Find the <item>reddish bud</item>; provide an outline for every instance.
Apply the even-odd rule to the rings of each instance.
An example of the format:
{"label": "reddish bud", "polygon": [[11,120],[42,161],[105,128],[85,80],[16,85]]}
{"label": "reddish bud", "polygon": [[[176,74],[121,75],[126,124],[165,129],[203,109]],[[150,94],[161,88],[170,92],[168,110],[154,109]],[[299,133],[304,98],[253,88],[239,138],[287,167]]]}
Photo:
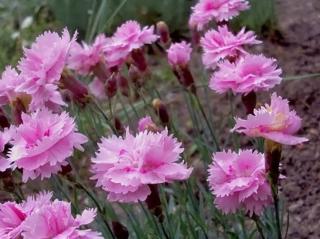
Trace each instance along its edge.
{"label": "reddish bud", "polygon": [[18,125],[20,125],[22,123],[22,119],[21,116],[24,111],[25,114],[26,110],[25,106],[20,98],[16,98],[15,101],[12,102],[12,112],[15,124]]}
{"label": "reddish bud", "polygon": [[112,227],[114,234],[115,235],[117,239],[125,239],[129,238],[129,234],[127,228],[117,221],[112,221]]}
{"label": "reddish bud", "polygon": [[106,62],[100,61],[99,63],[95,65],[92,69],[94,75],[98,77],[100,79],[105,81],[106,80],[110,77],[110,72],[107,67],[105,63]]}
{"label": "reddish bud", "polygon": [[163,45],[167,46],[169,45],[171,40],[170,38],[170,34],[169,29],[166,23],[162,21],[159,21],[156,25],[156,31],[157,33],[160,37],[160,41]]}
{"label": "reddish bud", "polygon": [[150,212],[158,218],[160,222],[163,222],[164,218],[162,210],[161,203],[160,199],[157,185],[153,184],[150,184],[149,186],[151,193],[147,198],[146,201],[146,203]]}
{"label": "reddish bud", "polygon": [[106,92],[107,95],[110,100],[113,96],[115,96],[117,92],[117,81],[116,77],[117,77],[115,73],[113,73],[108,79],[106,82],[105,88]]}
{"label": "reddish bud", "polygon": [[163,125],[168,125],[169,123],[169,115],[166,107],[163,102],[159,99],[154,99],[152,103],[153,106],[156,112],[157,113],[160,120]]}
{"label": "reddish bud", "polygon": [[138,71],[145,72],[147,69],[147,65],[145,57],[143,51],[140,49],[136,49],[131,52],[131,56],[133,60],[134,65],[140,70]]}
{"label": "reddish bud", "polygon": [[242,98],[241,98],[244,105],[246,109],[246,113],[249,114],[253,114],[254,110],[256,106],[257,100],[256,93],[253,91],[249,92],[251,93],[245,95],[244,93],[242,96]]}
{"label": "reddish bud", "polygon": [[123,95],[127,97],[129,96],[129,86],[128,81],[123,75],[119,74],[117,74],[117,82],[119,86],[120,91],[122,94]]}
{"label": "reddish bud", "polygon": [[125,129],[122,124],[119,118],[115,117],[114,120],[114,126],[117,131],[119,135],[123,135],[125,131]]}

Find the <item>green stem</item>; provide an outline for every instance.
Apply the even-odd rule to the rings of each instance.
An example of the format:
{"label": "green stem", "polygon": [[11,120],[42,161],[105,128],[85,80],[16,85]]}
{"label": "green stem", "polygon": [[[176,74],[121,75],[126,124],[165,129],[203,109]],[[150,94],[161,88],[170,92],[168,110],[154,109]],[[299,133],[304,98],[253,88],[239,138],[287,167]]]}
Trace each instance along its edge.
{"label": "green stem", "polygon": [[281,239],[282,239],[281,230],[280,222],[279,207],[278,189],[277,185],[273,185],[271,186],[272,188],[272,193],[274,206],[276,219],[277,229],[277,233],[278,237],[276,238]]}

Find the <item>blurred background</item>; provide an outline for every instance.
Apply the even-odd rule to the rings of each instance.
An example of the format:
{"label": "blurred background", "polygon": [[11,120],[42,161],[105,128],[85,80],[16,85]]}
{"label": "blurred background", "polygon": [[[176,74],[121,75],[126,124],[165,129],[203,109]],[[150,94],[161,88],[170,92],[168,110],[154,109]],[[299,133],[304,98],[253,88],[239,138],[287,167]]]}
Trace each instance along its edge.
{"label": "blurred background", "polygon": [[[187,24],[190,13],[190,7],[196,2],[193,0],[164,0],[160,1],[156,0],[55,0],[0,0],[0,70],[4,69],[5,65],[10,64],[14,64],[20,56],[21,52],[21,46],[26,45],[40,33],[45,30],[58,30],[66,26],[72,31],[78,30],[80,39],[89,41],[98,33],[103,32],[110,34],[119,25],[124,21],[130,19],[136,19],[144,25],[151,25],[161,20],[165,21],[169,26],[173,38],[187,38],[189,34]],[[276,20],[274,12],[274,4],[273,0],[251,0],[252,9],[244,13],[232,23],[236,26],[245,25],[254,30],[261,33],[275,24]]]}

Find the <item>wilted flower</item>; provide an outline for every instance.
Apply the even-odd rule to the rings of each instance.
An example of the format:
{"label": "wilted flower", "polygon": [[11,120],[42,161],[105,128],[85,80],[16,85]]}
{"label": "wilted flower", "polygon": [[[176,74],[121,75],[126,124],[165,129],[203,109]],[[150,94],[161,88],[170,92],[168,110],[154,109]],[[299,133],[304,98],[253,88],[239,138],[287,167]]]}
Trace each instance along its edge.
{"label": "wilted flower", "polygon": [[130,53],[134,50],[139,49],[146,44],[150,44],[156,41],[158,37],[154,32],[154,26],[141,28],[140,23],[131,20],[124,23],[119,27],[111,38],[108,38],[104,48],[105,53],[107,62],[109,67],[119,66],[126,60]]}
{"label": "wilted flower", "polygon": [[63,71],[71,44],[75,42],[75,35],[71,40],[69,32],[65,29],[61,37],[57,33],[48,31],[37,37],[36,41],[32,45],[30,49],[24,49],[24,56],[19,63],[18,68],[21,72],[21,76],[24,80],[16,89],[17,92],[22,92],[32,96],[32,100],[30,106],[31,111],[43,106],[52,107],[56,105],[65,105],[58,90],[57,83],[59,80]]}
{"label": "wilted flower", "polygon": [[235,35],[229,31],[227,26],[219,26],[217,30],[210,30],[202,37],[200,42],[204,52],[202,58],[204,65],[208,68],[215,67],[218,61],[226,58],[227,57],[236,58],[247,53],[242,46],[249,44],[249,45],[262,43],[256,39],[256,35],[251,31],[246,32],[244,27],[239,33]]}
{"label": "wilted flower", "polygon": [[0,238],[13,239],[21,238],[22,226],[26,218],[32,213],[44,205],[47,205],[50,201],[52,194],[50,193],[41,193],[33,197],[28,197],[27,200],[19,204],[14,202],[6,202],[0,204]]}
{"label": "wilted flower", "polygon": [[84,41],[81,46],[80,44],[75,42],[72,46],[70,50],[70,55],[68,59],[68,67],[73,70],[77,71],[78,74],[82,74],[85,75],[90,73],[93,69],[99,62],[101,59],[103,55],[103,48],[107,41],[107,39],[104,34],[99,34],[96,38],[92,45],[88,45]]}
{"label": "wilted flower", "polygon": [[122,137],[113,136],[108,138],[103,138],[95,158],[92,158],[94,176],[91,178],[97,180],[97,186],[102,186],[103,189],[109,193],[107,198],[111,201],[128,202],[133,202],[144,201],[151,192],[148,184],[159,184],[176,180],[183,180],[188,178],[192,170],[187,168],[183,163],[177,163],[183,150],[180,144],[176,139],[169,135],[167,130],[155,133],[146,131],[140,132],[135,136],[131,134],[127,128],[126,136]]}
{"label": "wilted flower", "polygon": [[301,127],[301,119],[294,110],[290,111],[289,106],[288,100],[282,98],[273,93],[271,99],[271,104],[269,105],[267,104],[259,109],[255,110],[253,115],[248,115],[247,119],[245,120],[238,118],[236,120],[236,124],[232,131],[236,131],[240,133],[243,133],[251,137],[263,137],[270,140],[277,142],[281,144],[292,145],[299,144],[308,141],[308,139],[303,137],[294,136]]}
{"label": "wilted flower", "polygon": [[184,41],[183,41],[179,43],[173,43],[167,51],[168,61],[170,65],[174,67],[177,66],[186,66],[190,60],[192,51],[191,45],[187,43]]}
{"label": "wilted flower", "polygon": [[75,148],[82,150],[81,144],[83,144],[88,140],[85,136],[77,132],[76,126],[73,118],[72,118],[65,112],[58,114],[53,113],[47,109],[40,109],[30,115],[22,113],[22,124],[18,126],[12,136],[12,142],[13,146],[9,155],[9,160],[15,164],[19,168],[23,170],[23,181],[26,182],[29,178],[34,179],[40,175],[42,179],[47,178],[61,170],[61,166],[69,164],[66,159],[72,155]]}
{"label": "wilted flower", "polygon": [[55,239],[61,238],[70,239],[102,239],[103,237],[97,232],[93,231],[89,229],[80,229],[81,226],[87,225],[91,223],[94,219],[96,215],[95,210],[91,209],[84,210],[82,214],[74,217],[71,212],[71,204],[67,202],[55,200],[49,204],[45,204],[26,218],[22,225],[22,234],[24,239],[35,239],[33,238],[42,239],[52,238]]}
{"label": "wilted flower", "polygon": [[280,77],[282,70],[277,67],[276,59],[271,58],[267,58],[262,55],[247,55],[241,58],[235,63],[231,63],[228,61],[224,61],[218,64],[219,70],[215,73],[213,75],[210,80],[209,87],[213,90],[219,93],[223,93],[231,90],[235,93],[242,93],[247,94],[253,91],[261,91],[270,89],[281,82],[282,78]]}
{"label": "wilted flower", "polygon": [[229,151],[227,152],[218,152],[213,155],[213,162],[209,169],[209,174],[208,181],[210,188],[215,196],[215,205],[225,213],[235,213],[237,209],[242,208],[251,215],[254,213],[260,215],[263,210],[263,208],[272,202],[271,197],[271,190],[266,177],[264,155],[250,150],[241,150],[237,153]]}
{"label": "wilted flower", "polygon": [[198,30],[202,30],[206,24],[213,20],[217,22],[227,21],[238,15],[241,11],[249,9],[249,4],[247,0],[200,0],[192,9],[192,13],[189,20],[189,26],[192,28],[197,28]]}

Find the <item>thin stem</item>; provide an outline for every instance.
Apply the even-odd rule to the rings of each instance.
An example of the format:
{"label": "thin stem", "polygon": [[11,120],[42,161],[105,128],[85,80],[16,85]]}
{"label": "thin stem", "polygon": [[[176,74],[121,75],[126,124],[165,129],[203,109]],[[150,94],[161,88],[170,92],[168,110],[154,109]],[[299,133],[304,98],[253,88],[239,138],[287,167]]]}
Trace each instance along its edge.
{"label": "thin stem", "polygon": [[278,190],[277,185],[273,185],[271,186],[272,188],[272,192],[273,200],[275,211],[276,221],[277,227],[277,231],[278,239],[282,239],[281,230],[280,222],[279,207]]}
{"label": "thin stem", "polygon": [[92,101],[95,106],[101,114],[105,119],[108,125],[111,129],[113,133],[117,135],[117,131],[113,125],[110,121],[108,117],[101,108],[95,101]]}
{"label": "thin stem", "polygon": [[218,142],[213,129],[212,128],[208,119],[205,112],[203,107],[198,96],[196,95],[194,95],[194,99],[195,98],[202,115],[203,115],[203,119],[204,118],[209,130],[216,147],[216,150],[219,151],[220,149]]}

